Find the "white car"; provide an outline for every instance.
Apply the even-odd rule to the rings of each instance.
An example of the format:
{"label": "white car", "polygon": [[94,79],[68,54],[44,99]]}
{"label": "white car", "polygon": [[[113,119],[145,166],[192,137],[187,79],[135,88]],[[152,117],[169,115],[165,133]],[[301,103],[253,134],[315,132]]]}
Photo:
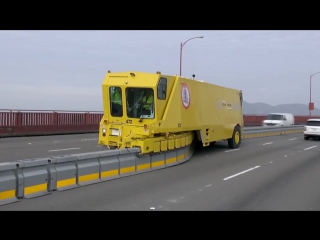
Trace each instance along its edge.
{"label": "white car", "polygon": [[262,125],[265,126],[286,126],[295,125],[295,122],[294,115],[290,113],[270,113],[264,121],[262,121]]}
{"label": "white car", "polygon": [[312,139],[318,138],[319,140],[320,136],[320,119],[308,119],[308,120],[304,128],[304,139],[307,140],[310,138],[314,138]]}

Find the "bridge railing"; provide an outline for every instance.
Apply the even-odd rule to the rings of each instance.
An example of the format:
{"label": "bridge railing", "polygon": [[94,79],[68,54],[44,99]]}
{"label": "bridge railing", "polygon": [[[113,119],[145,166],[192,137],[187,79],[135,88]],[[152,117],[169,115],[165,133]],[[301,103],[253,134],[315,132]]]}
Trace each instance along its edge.
{"label": "bridge railing", "polygon": [[103,115],[103,112],[85,111],[62,111],[58,110],[54,111],[44,110],[41,111],[37,110],[14,110],[0,109],[0,136],[11,136],[34,135],[47,135],[52,134],[75,133],[82,133],[97,132],[99,123]]}
{"label": "bridge railing", "polygon": [[[0,109],[0,136],[12,136],[35,135],[65,134],[98,132],[98,127],[104,112],[94,111],[75,111],[53,110],[20,110]],[[262,121],[266,119],[267,115],[250,115],[246,114],[243,116],[245,127],[256,126],[262,126]],[[304,125],[310,116],[303,116],[299,115],[295,117],[295,125]],[[320,116],[312,116],[313,117],[320,118]]]}

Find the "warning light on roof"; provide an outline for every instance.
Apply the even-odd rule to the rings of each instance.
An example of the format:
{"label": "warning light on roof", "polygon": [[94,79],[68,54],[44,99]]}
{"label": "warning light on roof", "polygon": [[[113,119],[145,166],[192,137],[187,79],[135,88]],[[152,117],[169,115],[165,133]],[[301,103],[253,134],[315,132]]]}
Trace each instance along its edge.
{"label": "warning light on roof", "polygon": [[111,73],[110,69],[109,71],[108,69],[108,73]]}
{"label": "warning light on roof", "polygon": [[159,71],[156,72],[157,74],[161,74],[161,72]]}
{"label": "warning light on roof", "polygon": [[134,73],[130,73],[131,76],[134,77],[135,77],[135,74]]}

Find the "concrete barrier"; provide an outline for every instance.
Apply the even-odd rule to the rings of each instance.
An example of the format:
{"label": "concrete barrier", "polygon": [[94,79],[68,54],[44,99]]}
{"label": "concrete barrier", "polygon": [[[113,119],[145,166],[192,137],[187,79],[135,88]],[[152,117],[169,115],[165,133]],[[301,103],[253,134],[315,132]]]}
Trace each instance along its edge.
{"label": "concrete barrier", "polygon": [[56,177],[52,179],[50,183],[51,189],[53,188],[55,190],[62,191],[70,189],[80,187],[77,183],[77,169],[76,162],[78,158],[77,155],[68,155],[64,156],[59,156],[50,158],[50,163],[54,165],[49,168],[55,170],[54,172],[50,172],[50,176],[54,176]]}
{"label": "concrete barrier", "polygon": [[195,147],[195,143],[192,143],[192,144],[188,146],[185,148],[184,161],[188,161],[192,156],[193,152],[194,154]]}
{"label": "concrete barrier", "polygon": [[15,162],[11,163],[7,162],[9,163],[0,163],[0,206],[3,205],[16,202],[19,201],[16,196],[16,187],[17,183],[16,172],[17,166]]}
{"label": "concrete barrier", "polygon": [[138,156],[136,159],[136,171],[140,173],[145,172],[153,170],[151,168],[151,157],[147,155],[145,156]]}
{"label": "concrete barrier", "polygon": [[177,162],[180,163],[185,162],[186,160],[185,156],[186,150],[187,150],[189,146],[185,147],[184,147],[180,149],[177,149]]}
{"label": "concrete barrier", "polygon": [[177,150],[172,150],[165,153],[165,164],[166,166],[170,166],[178,164],[177,159]]}
{"label": "concrete barrier", "polygon": [[153,170],[156,169],[164,168],[166,167],[165,162],[165,155],[166,157],[165,153],[159,153],[151,155],[151,167]]}
{"label": "concrete barrier", "polygon": [[55,167],[56,159],[50,158],[48,160],[49,164],[47,165],[48,175],[48,191],[55,191],[57,187],[57,171]]}
{"label": "concrete barrier", "polygon": [[20,192],[20,197],[27,198],[32,198],[50,194],[48,190],[48,180],[49,176],[47,168],[49,162],[47,157],[42,159],[29,159],[21,161],[18,161],[17,166],[18,164],[18,168],[20,175],[20,186],[19,184]]}
{"label": "concrete barrier", "polygon": [[132,148],[130,149],[121,149],[120,148],[118,157],[120,165],[120,176],[127,176],[131,175],[136,174],[136,161],[137,157],[136,154],[141,150],[137,148]]}
{"label": "concrete barrier", "polygon": [[92,152],[94,153],[89,153],[79,154],[78,156],[78,160],[76,161],[77,171],[77,181],[78,185],[83,186],[95,183],[101,182],[100,177],[100,162],[99,164],[100,153],[98,152]]}
{"label": "concrete barrier", "polygon": [[105,151],[102,151],[101,150],[99,159],[100,169],[100,179],[103,181],[105,181],[118,178],[120,177],[120,163],[118,157],[120,153],[118,150],[109,150]]}

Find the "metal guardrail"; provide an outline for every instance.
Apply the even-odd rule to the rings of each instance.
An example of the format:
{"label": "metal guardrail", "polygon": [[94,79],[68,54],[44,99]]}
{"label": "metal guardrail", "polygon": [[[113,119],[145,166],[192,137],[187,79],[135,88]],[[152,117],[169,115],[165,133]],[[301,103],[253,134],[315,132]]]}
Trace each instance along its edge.
{"label": "metal guardrail", "polygon": [[[52,110],[38,110],[0,109],[0,137],[27,136],[62,134],[89,133],[99,132],[99,124],[103,116],[103,112],[97,111],[74,111]],[[261,126],[263,120],[267,119],[267,115],[243,114],[244,127],[255,126]],[[310,117],[310,116],[295,115],[295,124],[305,124]],[[312,118],[320,118],[320,116],[312,116]]]}
{"label": "metal guardrail", "polygon": [[244,127],[244,131],[247,132],[259,132],[279,130],[286,130],[303,129],[304,125],[293,125],[289,126],[260,126]]}
{"label": "metal guardrail", "polygon": [[244,135],[243,137],[244,139],[251,138],[263,137],[272,136],[282,135],[294,133],[302,133],[304,128],[304,125],[295,125],[291,126],[274,126],[276,127],[270,126],[250,127],[245,127],[244,130]]}
{"label": "metal guardrail", "polygon": [[[139,156],[140,149],[136,148],[113,150],[85,153],[43,158],[21,160],[13,162],[0,163],[0,205],[12,203],[19,201],[24,198],[33,198],[49,194],[53,191],[62,191],[87,185],[101,182],[168,167],[182,163],[190,159],[194,150],[194,143],[186,143],[185,147],[149,156]],[[294,133],[303,131],[303,125],[298,126],[282,127],[244,127],[244,138],[251,138]]]}

